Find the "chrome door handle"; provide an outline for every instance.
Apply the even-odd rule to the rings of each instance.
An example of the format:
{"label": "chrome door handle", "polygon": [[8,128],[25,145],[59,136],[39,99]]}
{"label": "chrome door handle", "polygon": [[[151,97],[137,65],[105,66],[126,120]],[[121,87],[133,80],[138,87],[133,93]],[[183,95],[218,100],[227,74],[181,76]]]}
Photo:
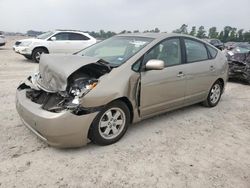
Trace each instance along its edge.
{"label": "chrome door handle", "polygon": [[182,72],[179,72],[177,76],[178,77],[184,77],[186,75]]}

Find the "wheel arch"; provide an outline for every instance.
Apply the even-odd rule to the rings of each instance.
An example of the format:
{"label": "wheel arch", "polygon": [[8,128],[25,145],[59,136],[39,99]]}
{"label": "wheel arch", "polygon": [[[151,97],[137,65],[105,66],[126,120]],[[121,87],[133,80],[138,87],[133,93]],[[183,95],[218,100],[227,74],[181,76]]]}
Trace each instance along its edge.
{"label": "wheel arch", "polygon": [[39,48],[43,49],[47,51],[48,54],[49,52],[49,51],[47,47],[43,46],[36,46],[32,51],[32,55],[34,51]]}
{"label": "wheel arch", "polygon": [[130,114],[130,123],[134,122],[133,121],[134,116],[134,112],[132,104],[130,100],[126,97],[122,97],[118,98],[110,102],[119,101],[121,101],[126,104],[129,110]]}

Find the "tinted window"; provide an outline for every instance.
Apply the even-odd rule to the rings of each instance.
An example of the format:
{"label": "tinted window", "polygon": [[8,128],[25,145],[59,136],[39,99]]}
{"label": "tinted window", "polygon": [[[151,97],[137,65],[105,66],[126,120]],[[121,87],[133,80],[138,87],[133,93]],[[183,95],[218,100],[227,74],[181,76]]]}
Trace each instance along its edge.
{"label": "tinted window", "polygon": [[169,66],[174,65],[181,64],[181,50],[180,43],[179,39],[168,39],[155,46],[145,55],[144,59],[144,63],[145,63],[151,59],[154,59],[163,60],[165,64],[165,66]]}
{"label": "tinted window", "polygon": [[69,36],[69,40],[88,40],[90,39],[86,36],[81,34],[75,33],[70,33]]}
{"label": "tinted window", "polygon": [[56,37],[57,42],[59,40],[69,40],[69,34],[67,33],[59,33],[53,36]]}
{"label": "tinted window", "polygon": [[217,53],[217,50],[213,48],[212,47],[207,45],[208,50],[212,58],[216,57]]}
{"label": "tinted window", "polygon": [[122,64],[127,61],[127,60],[133,56],[147,45],[154,39],[150,38],[142,37],[130,36],[115,36],[117,37],[112,37],[96,44],[89,47],[83,50],[78,53],[79,55],[86,56],[97,57],[104,60],[109,63],[115,66],[118,66]]}
{"label": "tinted window", "polygon": [[184,39],[185,44],[186,48],[187,62],[191,62],[200,61],[208,59],[208,55],[205,45],[202,43],[197,41],[186,39]]}

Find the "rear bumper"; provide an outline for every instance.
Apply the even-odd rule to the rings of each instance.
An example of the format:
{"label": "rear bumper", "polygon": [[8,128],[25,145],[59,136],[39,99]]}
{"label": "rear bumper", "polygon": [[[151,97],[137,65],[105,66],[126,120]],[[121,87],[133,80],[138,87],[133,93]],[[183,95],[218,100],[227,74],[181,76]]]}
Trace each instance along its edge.
{"label": "rear bumper", "polygon": [[28,47],[20,46],[13,46],[13,50],[17,53],[21,54],[22,55],[31,55],[32,54],[32,50]]}
{"label": "rear bumper", "polygon": [[91,124],[93,120],[97,114],[97,112],[85,115],[77,116],[68,111],[64,111],[59,113],[55,113],[43,110],[39,104],[34,103],[27,98],[26,99],[25,90],[17,90],[16,99],[16,108],[19,114],[22,121],[26,126],[28,128],[34,133],[42,140],[49,144],[56,147],[77,147],[85,145],[88,143],[88,131]]}

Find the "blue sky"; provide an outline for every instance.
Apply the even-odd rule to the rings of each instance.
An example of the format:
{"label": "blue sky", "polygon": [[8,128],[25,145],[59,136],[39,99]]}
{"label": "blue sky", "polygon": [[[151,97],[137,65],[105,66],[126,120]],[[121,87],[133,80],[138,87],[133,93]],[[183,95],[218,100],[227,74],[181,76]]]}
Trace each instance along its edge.
{"label": "blue sky", "polygon": [[118,32],[125,29],[134,31],[138,29],[142,31],[158,27],[162,31],[170,32],[179,27],[183,23],[188,24],[190,30],[193,25],[197,26],[204,25],[206,29],[212,26],[217,26],[220,30],[226,25],[234,26],[238,28],[242,28],[248,30],[250,29],[250,0],[244,0],[231,1],[227,0],[211,0],[207,1],[199,0],[0,0],[0,30],[7,31],[24,32],[31,29],[44,31],[56,29],[77,29],[82,30],[97,31],[101,29]]}

